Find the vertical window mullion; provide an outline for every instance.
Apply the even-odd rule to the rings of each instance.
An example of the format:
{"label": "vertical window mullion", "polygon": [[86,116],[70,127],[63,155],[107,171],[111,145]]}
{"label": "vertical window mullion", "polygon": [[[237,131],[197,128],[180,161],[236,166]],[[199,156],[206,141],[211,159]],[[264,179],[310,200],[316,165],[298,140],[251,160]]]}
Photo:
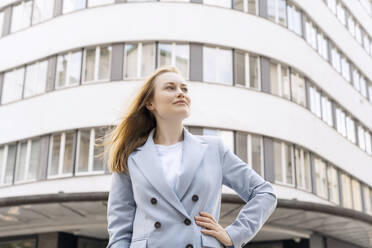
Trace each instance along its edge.
{"label": "vertical window mullion", "polygon": [[278,95],[281,97],[283,97],[282,82],[281,68],[281,64],[279,62],[277,65],[277,70],[278,86]]}
{"label": "vertical window mullion", "polygon": [[81,130],[78,130],[77,135],[76,150],[75,167],[75,174],[79,173],[79,166],[80,160],[79,162],[80,158],[79,159],[80,155],[80,146],[81,134]]}
{"label": "vertical window mullion", "polygon": [[25,168],[23,178],[23,180],[27,180],[27,178],[29,167],[30,158],[31,148],[31,140],[28,140],[27,143],[26,157],[25,162],[26,162],[25,164]]}
{"label": "vertical window mullion", "polygon": [[98,46],[96,47],[95,56],[95,60],[94,73],[94,77],[93,81],[98,81],[98,72],[99,68],[100,52],[100,46]]}
{"label": "vertical window mullion", "polygon": [[61,135],[60,153],[60,154],[58,166],[58,175],[61,175],[63,171],[63,162],[65,146],[65,133],[64,131]]}
{"label": "vertical window mullion", "polygon": [[[245,86],[248,87],[250,86],[250,74],[249,59],[249,54],[247,53],[245,53]],[[372,99],[372,96],[371,97]]]}
{"label": "vertical window mullion", "polygon": [[88,162],[88,171],[86,172],[92,172],[93,170],[93,164],[94,142],[95,134],[95,130],[93,127],[90,131],[89,149]]}

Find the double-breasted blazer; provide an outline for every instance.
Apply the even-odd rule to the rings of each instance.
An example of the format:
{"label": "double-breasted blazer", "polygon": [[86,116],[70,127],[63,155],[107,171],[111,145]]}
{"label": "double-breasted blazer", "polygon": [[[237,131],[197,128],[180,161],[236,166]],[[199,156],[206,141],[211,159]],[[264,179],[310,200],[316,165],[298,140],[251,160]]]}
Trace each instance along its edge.
{"label": "double-breasted blazer", "polygon": [[111,173],[111,186],[108,199],[107,214],[109,241],[107,248],[198,248],[205,247],[216,248],[226,247],[214,237],[200,232],[204,228],[196,224],[194,217],[202,211],[211,213],[218,222],[221,204],[221,194],[222,184],[232,188],[246,202],[233,223],[225,228],[233,243],[233,248],[241,248],[254,237],[276,208],[277,198],[270,183],[266,181],[229,149],[219,137],[198,135],[192,134],[183,126],[184,139],[181,168],[175,190],[168,184],[153,140],[154,128],[149,134],[145,144],[135,149],[128,157],[128,173]]}

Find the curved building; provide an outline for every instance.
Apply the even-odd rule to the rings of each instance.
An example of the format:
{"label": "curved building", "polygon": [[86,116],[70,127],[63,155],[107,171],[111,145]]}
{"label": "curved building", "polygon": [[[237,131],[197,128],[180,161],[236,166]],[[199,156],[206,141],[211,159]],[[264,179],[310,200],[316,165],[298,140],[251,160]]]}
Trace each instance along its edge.
{"label": "curved building", "polygon": [[[371,2],[367,0],[165,0],[157,1],[129,0],[1,0],[0,5],[0,248],[16,247],[27,248],[105,248],[108,240],[106,212],[111,176],[107,169],[107,158],[101,159],[102,147],[96,146],[97,140],[117,124],[121,115],[146,76],[160,66],[167,64],[177,65],[190,85],[190,93],[193,101],[191,115],[183,122],[194,135],[218,135],[243,160],[273,185],[278,197],[277,209],[253,239],[243,247],[262,248],[338,248],[372,247],[372,27]],[[220,224],[226,226],[233,222],[245,202],[231,189],[223,185]]]}

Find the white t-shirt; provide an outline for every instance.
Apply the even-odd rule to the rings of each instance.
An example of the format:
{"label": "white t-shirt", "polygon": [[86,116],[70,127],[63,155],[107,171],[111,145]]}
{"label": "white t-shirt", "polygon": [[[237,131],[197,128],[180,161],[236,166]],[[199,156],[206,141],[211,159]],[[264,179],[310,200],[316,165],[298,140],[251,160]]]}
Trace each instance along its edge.
{"label": "white t-shirt", "polygon": [[163,170],[167,181],[171,187],[175,192],[175,188],[181,167],[182,152],[183,144],[183,140],[172,145],[167,146],[165,145],[155,144],[155,145],[157,149],[158,155],[160,158]]}

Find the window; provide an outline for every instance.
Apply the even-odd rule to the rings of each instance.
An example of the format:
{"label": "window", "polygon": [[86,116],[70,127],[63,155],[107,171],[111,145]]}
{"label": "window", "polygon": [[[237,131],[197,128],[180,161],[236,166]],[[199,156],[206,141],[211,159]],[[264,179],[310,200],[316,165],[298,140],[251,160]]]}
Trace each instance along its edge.
{"label": "window", "polygon": [[33,12],[32,20],[32,24],[35,24],[51,18],[52,18],[53,15],[54,1],[46,0],[34,0],[33,9],[32,14]]}
{"label": "window", "polygon": [[356,143],[355,126],[355,124],[352,118],[353,117],[347,116],[346,117],[346,123],[347,137],[351,142]]}
{"label": "window", "polygon": [[280,96],[279,88],[278,75],[278,64],[271,62],[270,63],[270,84],[271,92],[272,94]]}
{"label": "window", "polygon": [[293,160],[292,147],[291,145],[284,142],[276,141],[273,142],[274,148],[274,154],[275,176],[275,180],[280,183],[291,185],[295,184],[294,183],[294,171]]}
{"label": "window", "polygon": [[203,135],[205,135],[218,136],[229,149],[233,152],[235,151],[234,146],[234,135],[233,131],[216,129],[207,128],[203,128]]}
{"label": "window", "polygon": [[350,33],[354,36],[355,36],[355,23],[354,18],[350,15],[348,15],[348,21],[347,19],[348,23],[348,29]]}
{"label": "window", "polygon": [[100,156],[103,151],[103,146],[97,146],[94,144],[100,144],[106,132],[106,128],[102,127],[101,128],[87,129],[83,129],[78,131],[77,155],[77,159],[76,174],[83,174],[95,172],[101,173],[104,169],[104,162]]}
{"label": "window", "polygon": [[336,1],[338,0],[327,0],[327,4],[330,10],[335,14],[336,14]]}
{"label": "window", "polygon": [[372,84],[370,83],[369,82],[368,89],[369,100],[372,104]]}
{"label": "window", "polygon": [[333,119],[332,108],[330,100],[325,96],[321,96],[322,114],[322,120],[326,122],[328,125],[333,126]]}
{"label": "window", "polygon": [[341,68],[342,74],[345,79],[350,82],[350,65],[346,57],[342,56],[341,59]]}
{"label": "window", "polygon": [[12,33],[30,26],[31,22],[32,2],[33,1],[29,0],[27,1],[22,1],[22,2],[18,4],[13,6],[12,10],[11,21],[11,31]]}
{"label": "window", "polygon": [[82,53],[81,51],[74,51],[76,52],[71,52],[61,55],[59,55],[57,59],[56,84],[56,89],[75,85],[78,85],[80,81],[81,75]]}
{"label": "window", "polygon": [[352,72],[353,78],[353,82],[354,88],[358,90],[359,92],[360,90],[360,75],[356,68],[353,67]]}
{"label": "window", "polygon": [[86,0],[63,0],[63,14],[64,14],[77,10],[81,9],[86,8]]}
{"label": "window", "polygon": [[73,164],[74,160],[74,156],[75,144],[76,136],[74,131],[70,131],[68,132],[64,132],[60,134],[53,134],[50,141],[49,157],[48,166],[48,178],[54,177],[61,176],[68,176],[72,175]]}
{"label": "window", "polygon": [[234,72],[235,84],[238,85],[245,86],[247,81],[246,78],[246,54],[243,52],[235,50],[234,53]]}
{"label": "window", "polygon": [[36,138],[38,139],[29,140],[18,143],[18,149],[19,153],[18,154],[16,167],[15,174],[15,182],[31,181],[36,180],[39,172],[40,168],[39,164],[41,156],[41,145],[40,138]]}
{"label": "window", "polygon": [[319,32],[317,35],[317,37],[318,51],[324,59],[328,60],[328,42],[326,38]]}
{"label": "window", "polygon": [[340,2],[339,4],[338,2],[337,7],[337,17],[343,25],[346,25],[346,18],[345,9]]}
{"label": "window", "polygon": [[364,196],[364,200],[365,212],[371,215],[372,215],[372,192],[367,185],[364,185],[363,190]]}
{"label": "window", "polygon": [[353,206],[351,192],[351,183],[350,178],[347,174],[343,173],[341,173],[342,192],[343,198],[343,207],[348,208],[352,208]]}
{"label": "window", "polygon": [[268,19],[274,22],[276,21],[276,0],[267,0],[267,11]]}
{"label": "window", "polygon": [[302,34],[302,28],[301,13],[300,11],[296,9],[296,7],[289,5],[287,5],[287,11],[288,19],[287,24],[288,28],[296,33],[301,36]]}
{"label": "window", "polygon": [[289,77],[290,73],[289,72],[289,68],[286,66],[279,64],[280,68],[279,73],[280,71],[280,77],[281,92],[281,96],[289,100],[290,100],[290,81]]}
{"label": "window", "polygon": [[292,90],[291,91],[292,99],[294,102],[306,107],[306,99],[305,86],[305,82],[304,77],[293,71],[291,73],[291,86]]}
{"label": "window", "polygon": [[364,134],[365,132],[363,127],[359,125],[358,126],[358,137],[359,147],[363,150],[365,150],[366,146],[365,148],[365,134]]}
{"label": "window", "polygon": [[83,83],[87,83],[97,81],[102,81],[109,80],[110,75],[111,57],[111,46],[101,46],[103,47],[97,46],[99,47],[88,48],[84,49],[84,58],[83,67],[84,65]]}
{"label": "window", "polygon": [[16,151],[17,145],[15,144],[9,144],[2,147],[0,147],[0,170],[1,168],[0,175],[0,185],[8,185],[12,183],[13,177],[13,172],[15,164],[16,158]]}
{"label": "window", "polygon": [[29,239],[27,240],[21,240],[5,241],[1,241],[0,244],[0,248],[18,247],[21,248],[36,248],[36,240],[34,239]]}
{"label": "window", "polygon": [[115,3],[115,0],[88,0],[88,7],[100,6],[101,5],[111,4]]}
{"label": "window", "polygon": [[326,166],[325,162],[321,159],[317,157],[314,157],[314,161],[316,185],[316,194],[321,197],[326,198],[328,197],[327,186],[326,167]]}
{"label": "window", "polygon": [[321,95],[319,91],[314,87],[313,86],[309,86],[310,107],[310,110],[316,115],[320,118],[322,117],[321,100]]}
{"label": "window", "polygon": [[233,8],[237,10],[244,11],[245,7],[245,5],[244,7],[246,1],[244,0],[233,0]]}
{"label": "window", "polygon": [[24,91],[24,98],[29,97],[35,95],[41,94],[41,93],[45,92],[47,77],[48,60],[45,60],[44,61],[40,61],[27,66],[26,69],[26,75]]}
{"label": "window", "polygon": [[333,67],[340,73],[341,73],[340,54],[341,53],[339,53],[337,48],[335,48],[332,44],[331,46],[331,59]]}
{"label": "window", "polygon": [[367,88],[366,81],[364,77],[364,76],[361,75],[360,78],[360,93],[365,97],[367,97]]}
{"label": "window", "polygon": [[352,186],[353,204],[355,210],[362,211],[362,207],[361,190],[360,183],[355,179],[353,177],[352,182]]}
{"label": "window", "polygon": [[257,0],[248,0],[248,13],[256,15],[258,14],[258,4]]}
{"label": "window", "polygon": [[306,41],[315,49],[317,49],[317,44],[316,29],[313,25],[310,19],[308,18],[306,18],[305,26],[306,34]]}
{"label": "window", "polygon": [[14,69],[4,74],[3,84],[3,88],[1,102],[2,104],[7,103],[18,100],[22,98],[22,93],[24,82],[24,67],[20,67],[22,68]]}
{"label": "window", "polygon": [[125,44],[124,75],[125,78],[143,78],[147,77],[151,73],[152,73],[155,67],[155,43],[151,42],[152,43],[131,43]]}
{"label": "window", "polygon": [[231,5],[231,0],[203,0],[203,4],[205,4],[217,6],[228,8],[229,8],[233,7]]}
{"label": "window", "polygon": [[3,29],[4,17],[4,13],[0,11],[0,38],[2,35]]}
{"label": "window", "polygon": [[304,190],[311,191],[311,180],[310,161],[309,152],[305,151],[304,150],[297,147],[294,149],[295,155],[296,171],[297,187]]}
{"label": "window", "polygon": [[357,41],[361,44],[362,44],[362,32],[360,27],[357,23],[355,26],[355,37]]}
{"label": "window", "polygon": [[231,49],[215,48],[213,47],[203,46],[203,81],[208,82],[212,82],[221,83],[225,84],[232,85],[232,75],[233,77],[232,68],[232,53]]}
{"label": "window", "polygon": [[366,129],[365,134],[365,142],[366,152],[370,155],[372,155],[372,151],[371,136],[370,134]]}
{"label": "window", "polygon": [[337,131],[343,135],[344,137],[348,136],[346,134],[346,127],[345,112],[340,109],[341,108],[336,107],[335,111],[336,113],[336,123]]}
{"label": "window", "polygon": [[259,175],[264,176],[263,155],[263,150],[262,137],[258,135],[252,134],[250,136],[250,144],[249,148],[250,150],[250,154],[252,154],[248,157],[252,160],[248,162],[252,165],[252,167]]}
{"label": "window", "polygon": [[365,50],[369,55],[370,51],[370,39],[366,33],[364,31],[363,36],[363,45]]}
{"label": "window", "polygon": [[188,79],[189,75],[189,45],[185,44],[185,45],[181,44],[171,43],[159,43],[158,52],[158,65],[159,67],[165,65],[173,65],[177,66],[180,70],[182,74],[185,79]]}
{"label": "window", "polygon": [[[257,89],[260,89],[261,86],[260,69],[259,57],[254,55],[251,55],[250,53],[249,58],[249,87]],[[371,87],[371,93],[372,91],[372,85]],[[372,102],[372,98],[371,96],[371,100]],[[371,95],[372,97],[372,94]]]}
{"label": "window", "polygon": [[339,197],[338,178],[337,171],[334,166],[330,165],[328,165],[327,168],[328,187],[329,196],[329,200],[334,203],[339,204]]}

